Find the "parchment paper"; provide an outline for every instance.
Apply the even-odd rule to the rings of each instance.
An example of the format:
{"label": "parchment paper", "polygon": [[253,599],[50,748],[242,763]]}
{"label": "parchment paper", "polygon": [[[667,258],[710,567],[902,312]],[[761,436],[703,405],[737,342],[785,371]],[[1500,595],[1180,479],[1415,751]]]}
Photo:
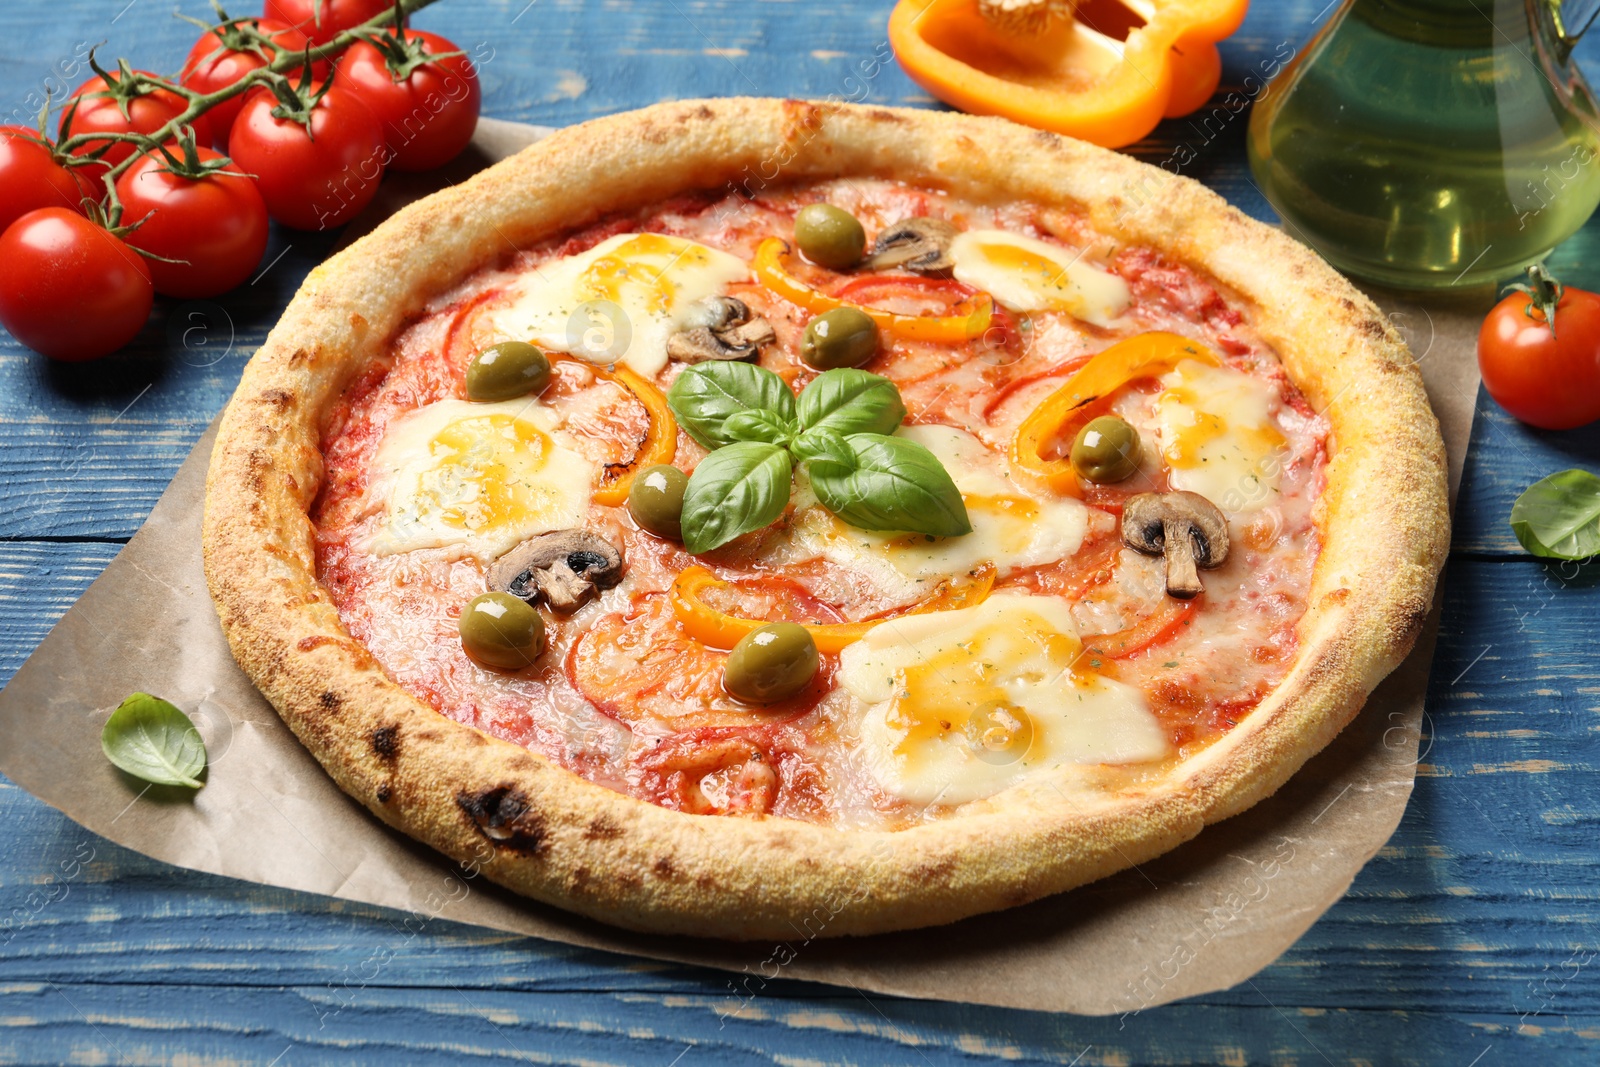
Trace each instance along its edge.
{"label": "parchment paper", "polygon": [[[940,928],[860,939],[808,941],[806,931],[825,927],[821,914],[780,945],[748,945],[627,933],[515,897],[391,831],[340,792],[233,663],[206,591],[199,550],[203,486],[215,426],[198,443],[140,531],[49,635],[0,695],[0,772],[90,830],[151,857],[197,870],[622,953],[729,969],[727,1015],[739,1013],[774,978],[805,979],[898,995],[1087,1014],[1126,1013],[1239,983],[1279,956],[1335,901],[1399,823],[1412,787],[1438,608],[1411,658],[1374,693],[1357,721],[1274,797],[1151,863],[1046,901]],[[199,793],[143,785],[111,767],[98,748],[102,725],[113,707],[135,689],[159,693],[194,715],[210,751],[209,783]],[[1451,307],[1381,299],[1411,344],[1442,422],[1451,461],[1452,501],[1469,437],[1477,379],[1473,339],[1489,298],[1484,294]],[[533,140],[543,131],[485,120],[472,155],[457,166],[458,177]],[[386,183],[383,211],[425,190],[413,179]]]}

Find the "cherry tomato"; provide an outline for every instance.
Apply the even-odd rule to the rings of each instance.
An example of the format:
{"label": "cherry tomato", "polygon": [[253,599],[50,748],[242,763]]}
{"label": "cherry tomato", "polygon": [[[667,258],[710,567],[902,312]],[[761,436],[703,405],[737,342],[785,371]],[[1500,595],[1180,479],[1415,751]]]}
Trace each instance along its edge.
{"label": "cherry tomato", "polygon": [[360,25],[393,8],[392,0],[265,0],[264,17],[285,23],[298,29],[315,45],[327,43],[344,30]]}
{"label": "cherry tomato", "polygon": [[360,211],[376,194],[388,156],[380,125],[361,101],[335,83],[313,108],[310,137],[302,124],[272,115],[279,102],[269,90],[254,90],[247,99],[230,136],[228,154],[243,171],[252,175],[272,217],[287,226],[311,231],[341,225]]}
{"label": "cherry tomato", "polygon": [[53,158],[49,148],[40,141],[37,132],[18,126],[0,126],[0,233],[22,215],[42,207],[61,206],[82,213],[81,203],[84,193],[75,176]]}
{"label": "cherry tomato", "polygon": [[117,350],[135,337],[148,318],[153,302],[151,275],[143,257],[118,238],[72,210],[61,207],[46,207],[21,216],[0,238],[0,321],[19,342],[56,360],[75,361],[95,359]]}
{"label": "cherry tomato", "polygon": [[[456,157],[472,138],[480,111],[481,92],[474,68],[464,54],[417,65],[406,78],[397,82],[382,50],[371,42],[361,41],[351,46],[341,63],[340,80],[352,92],[359,96],[383,125],[387,142],[394,154],[391,165],[397,170],[414,171],[434,169]],[[437,55],[459,51],[448,39],[429,32],[405,29],[403,46],[390,33],[385,36],[391,47]]]}
{"label": "cherry tomato", "polygon": [[[1484,387],[1501,406],[1521,421],[1544,429],[1569,429],[1600,419],[1600,294],[1560,286],[1540,266],[1530,267],[1531,291],[1516,291],[1499,302],[1486,318],[1478,338],[1478,356]],[[1549,305],[1554,307],[1554,332],[1546,316]]]}
{"label": "cherry tomato", "polygon": [[[152,134],[187,109],[187,101],[167,89],[151,88],[126,100],[127,118],[123,115],[117,94],[97,75],[76,89],[62,115],[59,136],[64,139],[71,135],[132,132]],[[135,153],[135,146],[125,142],[112,142],[102,157],[103,164],[82,169],[93,174],[102,173]],[[211,128],[206,114],[194,119],[193,125],[197,143],[211,144]],[[86,155],[100,146],[92,141],[88,146],[77,150],[75,154]]]}
{"label": "cherry tomato", "polygon": [[[195,180],[172,173],[161,156],[146,156],[132,165],[117,181],[117,193],[124,206],[123,225],[141,224],[126,235],[126,243],[172,262],[149,258],[147,264],[157,292],[185,298],[211,297],[233,289],[251,276],[266,247],[269,232],[268,209],[253,181],[233,165]],[[201,147],[196,152],[202,163],[221,159],[220,153]]]}
{"label": "cherry tomato", "polygon": [[[266,55],[247,46],[237,31],[220,28],[207,31],[193,46],[182,68],[179,82],[197,92],[209,94],[233,84],[253,71],[265,66],[276,56],[276,50],[300,53],[309,44],[304,34],[286,23],[269,19],[249,20],[249,25],[275,42],[277,49],[264,49]],[[245,101],[241,94],[222,102],[206,113],[216,148],[225,149],[231,127]],[[325,60],[313,64],[313,73],[325,77],[329,67]]]}

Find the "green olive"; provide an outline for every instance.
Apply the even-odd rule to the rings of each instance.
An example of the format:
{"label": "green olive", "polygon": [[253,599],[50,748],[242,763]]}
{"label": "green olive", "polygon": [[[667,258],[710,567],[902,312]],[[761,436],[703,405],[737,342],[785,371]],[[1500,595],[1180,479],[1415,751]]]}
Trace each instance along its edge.
{"label": "green olive", "polygon": [[830,204],[816,203],[802,208],[795,218],[794,231],[796,244],[805,257],[818,265],[836,270],[845,270],[859,263],[865,252],[866,241],[865,232],[860,222],[851,214]]}
{"label": "green olive", "polygon": [[490,347],[478,353],[470,363],[466,373],[467,396],[470,400],[484,402],[511,400],[528,394],[541,392],[549,383],[551,372],[549,360],[541,350],[526,342],[508,341]]}
{"label": "green olive", "polygon": [[1070,461],[1079,474],[1086,479],[1099,483],[1120,482],[1130,477],[1138,470],[1140,459],[1140,440],[1136,429],[1123,419],[1113,416],[1101,416],[1090,421],[1077,435],[1070,452]]}
{"label": "green olive", "polygon": [[627,504],[629,512],[640,527],[656,535],[674,540],[681,540],[681,517],[684,495],[688,480],[688,476],[674,466],[664,464],[647,467],[635,477],[629,490]]}
{"label": "green olive", "polygon": [[543,620],[535,609],[517,596],[503,592],[489,592],[476,597],[465,606],[459,620],[459,630],[463,646],[469,657],[483,666],[506,671],[517,671],[533,663],[545,648],[545,630]]}
{"label": "green olive", "polygon": [[837,307],[814,317],[806,327],[801,346],[801,358],[811,367],[820,370],[861,366],[871,360],[878,351],[879,337],[877,324],[865,312],[853,307]]}
{"label": "green olive", "polygon": [[803,626],[788,621],[766,624],[746,635],[732,649],[725,666],[724,688],[740,701],[759,704],[771,703],[795,695],[810,683],[819,666],[819,653],[813,637]]}

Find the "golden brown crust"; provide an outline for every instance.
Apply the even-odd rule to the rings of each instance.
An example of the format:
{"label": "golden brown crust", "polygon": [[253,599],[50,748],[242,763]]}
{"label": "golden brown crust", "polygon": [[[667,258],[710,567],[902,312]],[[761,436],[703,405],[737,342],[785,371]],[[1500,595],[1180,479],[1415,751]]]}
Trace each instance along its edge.
{"label": "golden brown crust", "polygon": [[[207,578],[235,657],[341,787],[389,824],[531,897],[630,928],[746,939],[786,936],[818,908],[828,909],[827,936],[934,925],[1060,892],[1157,855],[1272,793],[1357,713],[1369,691],[1408,653],[1425,616],[1449,540],[1444,453],[1437,425],[1405,346],[1368,300],[1303,246],[1238,212],[1201,185],[1099,148],[998,120],[932,112],[747,99],[667,104],[566,129],[467,182],[409,207],[312,273],[248,368],[221,424],[209,474],[204,539]],[[356,370],[381,356],[389,339],[433,297],[493,259],[614,210],[637,208],[687,190],[821,179],[852,174],[904,179],[971,196],[1016,198],[1086,210],[1097,229],[1197,266],[1236,293],[1305,396],[1329,418],[1331,458],[1318,514],[1323,541],[1296,659],[1284,683],[1226,737],[1135,796],[1085,801],[1035,778],[968,813],[900,832],[844,831],[786,820],[703,817],[674,812],[597,786],[520,747],[448,720],[401,689],[345,630],[314,574],[309,506],[321,480],[320,418]]]}

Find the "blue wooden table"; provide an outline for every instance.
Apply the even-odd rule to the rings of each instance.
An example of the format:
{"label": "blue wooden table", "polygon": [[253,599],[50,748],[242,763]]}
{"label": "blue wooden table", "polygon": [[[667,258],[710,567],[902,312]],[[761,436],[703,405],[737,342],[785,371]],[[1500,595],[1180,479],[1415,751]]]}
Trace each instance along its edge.
{"label": "blue wooden table", "polygon": [[[498,1061],[683,1064],[949,1064],[991,1058],[1046,1063],[1437,1063],[1463,1066],[1600,1063],[1600,565],[1545,564],[1523,555],[1505,523],[1512,500],[1529,481],[1568,466],[1600,467],[1600,427],[1560,434],[1528,431],[1481,397],[1460,505],[1416,790],[1399,831],[1339,902],[1282,959],[1242,986],[1117,1021],[891,999],[795,983],[776,985],[732,1019],[724,976],[433,922],[419,928],[395,913],[175,870],[99,839],[0,779],[0,1063],[448,1063]],[[136,529],[306,272],[330,250],[333,237],[276,234],[260,278],[215,302],[159,301],[152,323],[127,353],[89,366],[52,365],[0,334],[0,682],[5,680]],[[892,63],[864,82],[856,66],[883,44],[888,0],[445,0],[415,21],[450,36],[480,59],[487,115],[557,126],[669,98],[706,95],[852,96],[888,104],[933,105]],[[0,8],[0,122],[28,121],[42,92],[76,86],[88,44],[152,70],[174,71],[195,35],[164,0],[7,0]],[[1186,141],[1198,157],[1186,170],[1258,218],[1273,215],[1247,175],[1241,113],[1219,132],[1170,121],[1133,153],[1157,161]],[[1224,46],[1226,92],[1268,56],[1305,41],[1326,0],[1259,0],[1243,30]],[[1600,221],[1554,254],[1568,282],[1600,289]],[[181,0],[180,10],[206,15],[199,0]]]}

